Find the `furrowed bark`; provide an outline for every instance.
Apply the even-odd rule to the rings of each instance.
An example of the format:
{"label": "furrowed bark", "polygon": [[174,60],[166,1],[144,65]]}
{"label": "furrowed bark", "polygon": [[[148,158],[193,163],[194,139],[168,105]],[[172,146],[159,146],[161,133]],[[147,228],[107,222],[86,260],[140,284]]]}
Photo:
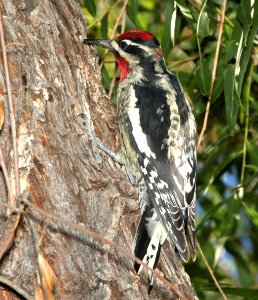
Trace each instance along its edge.
{"label": "furrowed bark", "polygon": [[[116,113],[102,86],[95,50],[90,49],[82,44],[82,39],[87,36],[84,20],[77,1],[61,0],[56,1],[38,0],[17,1],[3,0],[0,5],[4,28],[17,131],[18,158],[21,192],[30,192],[32,203],[45,211],[77,224],[81,224],[130,250],[139,214],[137,189],[131,186],[123,167],[114,162],[104,154],[100,154],[103,161],[102,166],[97,163],[92,151],[92,144],[79,116],[83,112],[91,117],[96,134],[103,144],[117,151],[119,147]],[[54,295],[56,299],[148,299],[146,274],[136,275],[133,269],[133,263],[131,259],[86,235],[51,221],[29,208],[25,208],[26,218],[22,216],[11,248],[0,262],[0,275],[6,277],[29,294],[34,296],[37,280],[37,253],[41,254],[47,261],[55,276]],[[167,279],[191,300],[196,296],[187,274],[176,256],[170,243],[166,242],[158,267]],[[0,61],[0,98],[5,100],[5,120],[1,133],[0,140],[9,173],[11,185],[15,190],[15,180],[14,165],[4,70],[1,54]],[[177,299],[166,285],[156,280],[150,299]],[[10,216],[10,210],[0,205],[0,236],[5,236],[5,228]],[[0,282],[0,299],[20,299],[19,295]],[[5,180],[0,169],[0,202],[9,205]]]}

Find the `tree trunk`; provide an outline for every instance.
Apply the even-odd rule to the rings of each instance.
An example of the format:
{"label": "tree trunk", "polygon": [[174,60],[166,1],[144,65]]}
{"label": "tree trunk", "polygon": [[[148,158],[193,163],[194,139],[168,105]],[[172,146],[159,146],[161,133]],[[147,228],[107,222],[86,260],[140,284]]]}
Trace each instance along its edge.
{"label": "tree trunk", "polygon": [[[82,39],[87,36],[83,17],[78,2],[71,0],[26,0],[20,1],[2,0],[0,6],[4,28],[16,123],[20,182],[21,192],[26,191],[30,193],[32,203],[45,211],[85,228],[89,228],[122,246],[130,250],[139,214],[136,188],[132,187],[123,168],[101,152],[102,166],[96,161],[86,129],[82,124],[79,114],[84,113],[91,116],[96,134],[103,143],[114,150],[119,148],[116,113],[101,84],[101,79],[95,52],[82,44]],[[135,274],[131,258],[70,227],[52,220],[35,211],[30,206],[25,209],[26,214],[21,217],[12,246],[0,262],[0,275],[10,280],[29,294],[34,296],[37,279],[37,252],[44,257],[54,274],[55,284],[53,293],[56,299],[148,299],[146,273]],[[189,299],[193,299],[196,295],[184,270],[177,258],[170,243],[166,242],[163,248],[158,269]],[[13,153],[3,61],[1,56],[0,99],[5,98],[5,121],[1,132],[0,141],[7,165],[10,181],[14,191]],[[163,282],[156,280],[150,299],[174,299],[178,298]],[[2,229],[2,240],[6,233],[5,228],[10,219],[10,210],[0,205],[0,225]],[[8,285],[0,283],[0,299],[21,299]],[[0,202],[8,204],[5,176],[0,172]]]}

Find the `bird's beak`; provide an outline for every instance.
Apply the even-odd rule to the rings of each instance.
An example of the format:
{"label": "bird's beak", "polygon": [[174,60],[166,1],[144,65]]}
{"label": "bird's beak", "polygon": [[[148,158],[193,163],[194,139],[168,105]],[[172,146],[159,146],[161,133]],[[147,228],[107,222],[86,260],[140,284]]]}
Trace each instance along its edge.
{"label": "bird's beak", "polygon": [[111,45],[111,40],[97,39],[84,39],[83,42],[84,44],[97,46],[108,49],[109,51],[114,52],[115,52],[115,50]]}

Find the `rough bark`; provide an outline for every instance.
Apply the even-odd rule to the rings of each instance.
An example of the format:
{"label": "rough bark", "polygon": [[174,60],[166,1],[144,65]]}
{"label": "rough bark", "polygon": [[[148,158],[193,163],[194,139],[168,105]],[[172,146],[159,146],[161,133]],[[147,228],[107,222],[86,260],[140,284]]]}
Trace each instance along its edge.
{"label": "rough bark", "polygon": [[[115,150],[119,149],[116,114],[101,84],[101,79],[94,50],[82,46],[81,39],[87,36],[84,21],[78,2],[70,0],[49,1],[45,0],[1,0],[0,7],[4,26],[9,68],[11,79],[17,126],[17,138],[19,157],[19,171],[22,191],[28,191],[32,196],[32,202],[46,211],[77,224],[82,224],[124,247],[130,249],[139,215],[137,199],[137,189],[132,187],[122,167],[102,153],[103,165],[97,163],[92,151],[92,145],[78,115],[89,110],[94,124],[96,134],[104,144]],[[39,253],[47,260],[55,275],[55,287],[54,292],[56,299],[148,299],[146,273],[139,276],[135,274],[131,259],[81,233],[76,232],[67,226],[60,226],[27,208],[32,232],[23,216],[18,227],[12,248],[0,263],[0,274],[13,281],[32,296],[35,291],[37,266],[35,251],[35,241]],[[196,297],[189,278],[175,255],[170,242],[165,242],[158,267],[168,279],[191,299]],[[14,179],[10,121],[7,103],[5,109],[5,122],[0,138],[13,187]],[[175,299],[175,295],[163,284],[157,280],[149,299]],[[0,299],[20,299],[6,287],[0,284]],[[5,181],[0,171],[0,198],[2,203],[8,203]],[[6,100],[6,89],[1,55],[0,76],[0,96]],[[5,224],[8,220],[8,210],[0,206],[0,224],[3,236]]]}

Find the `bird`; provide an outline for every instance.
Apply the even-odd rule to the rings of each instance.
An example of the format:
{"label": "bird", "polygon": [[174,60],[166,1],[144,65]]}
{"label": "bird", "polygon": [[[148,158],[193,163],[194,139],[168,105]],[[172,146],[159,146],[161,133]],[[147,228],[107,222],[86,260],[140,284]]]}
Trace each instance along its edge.
{"label": "bird", "polygon": [[[117,106],[119,130],[122,145],[121,150],[123,160],[132,183],[139,186],[139,203],[141,216],[132,246],[133,253],[151,268],[156,268],[161,248],[167,238],[171,241],[177,254],[185,262],[196,259],[195,211],[196,195],[196,137],[197,133],[195,120],[189,100],[177,77],[167,68],[159,41],[152,33],[140,30],[129,30],[112,40],[96,39],[85,39],[84,44],[105,48],[113,53],[120,71],[120,78],[117,93]],[[153,274],[148,271],[149,287],[149,293],[153,285]],[[142,269],[142,265],[135,262],[134,267],[138,274]]]}

